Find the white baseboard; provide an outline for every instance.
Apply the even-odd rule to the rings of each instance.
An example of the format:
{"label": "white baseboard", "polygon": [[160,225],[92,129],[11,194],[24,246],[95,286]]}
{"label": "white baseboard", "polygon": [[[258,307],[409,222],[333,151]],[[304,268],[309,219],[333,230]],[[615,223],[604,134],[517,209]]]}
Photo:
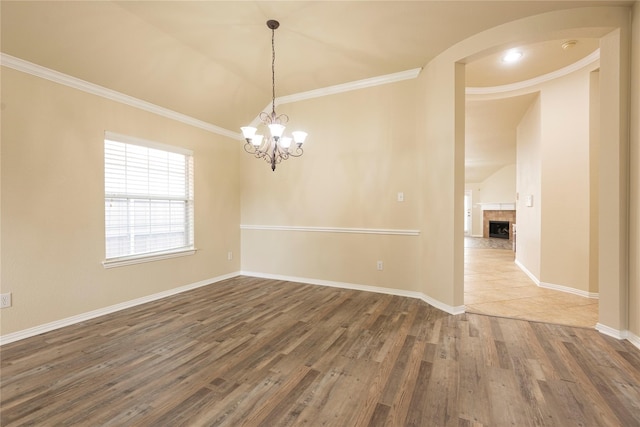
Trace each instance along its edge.
{"label": "white baseboard", "polygon": [[48,323],[16,332],[0,336],[0,346],[6,344],[34,336],[57,329],[75,324],[101,316],[146,303],[191,290],[217,282],[238,276],[240,272],[235,272],[190,284],[154,294],[117,304]]}
{"label": "white baseboard", "polygon": [[622,340],[626,339],[633,345],[640,350],[640,337],[627,330],[618,330],[607,326],[597,322],[596,328],[599,332],[617,339]]}
{"label": "white baseboard", "polygon": [[627,332],[627,340],[631,343],[637,348],[640,349],[640,337],[628,331]]}
{"label": "white baseboard", "polygon": [[316,285],[371,292],[401,296],[419,299],[449,314],[456,315],[465,313],[465,309],[464,305],[460,306],[450,306],[419,292],[390,288],[341,282],[315,279],[302,277],[278,275],[274,274],[246,271],[242,271],[241,274],[247,276],[277,280],[281,280]]}
{"label": "white baseboard", "polygon": [[544,282],[540,282],[538,286],[544,288],[559,291],[576,295],[587,298],[595,299],[599,299],[599,293],[594,293],[573,288],[561,285],[558,285]]}
{"label": "white baseboard", "polygon": [[513,262],[537,285],[538,286],[540,286],[540,280],[532,273],[517,259]]}
{"label": "white baseboard", "polygon": [[465,314],[465,305],[457,306],[451,306],[443,303],[425,294],[416,292],[416,298],[420,299],[430,305],[449,314],[454,315]]}
{"label": "white baseboard", "polygon": [[544,282],[542,282],[532,273],[517,259],[513,262],[539,287],[572,294],[588,298],[595,299],[599,299],[599,293],[594,293],[577,289],[571,287]]}
{"label": "white baseboard", "polygon": [[624,330],[623,331],[615,329],[611,327],[604,325],[600,323],[596,323],[596,328],[599,332],[612,337],[620,340],[627,339],[629,334],[628,331]]}
{"label": "white baseboard", "polygon": [[[465,306],[450,306],[419,292],[402,290],[398,289],[323,280],[245,271],[240,271],[227,274],[132,300],[88,312],[5,335],[0,336],[0,346],[6,344],[31,337],[57,329],[75,324],[132,307],[164,298],[241,275],[278,280],[282,280],[317,285],[380,293],[420,299],[430,305],[452,315],[464,314]],[[595,327],[599,332],[617,339],[626,339],[640,350],[640,337],[628,331],[621,331],[599,323]],[[527,270],[516,261],[526,274]]]}

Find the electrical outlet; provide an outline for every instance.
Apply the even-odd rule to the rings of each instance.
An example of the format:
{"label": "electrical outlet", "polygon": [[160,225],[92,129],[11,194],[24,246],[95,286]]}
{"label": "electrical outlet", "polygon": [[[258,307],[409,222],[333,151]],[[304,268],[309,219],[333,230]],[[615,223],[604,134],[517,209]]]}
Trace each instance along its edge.
{"label": "electrical outlet", "polygon": [[233,259],[233,253],[230,251],[229,250],[227,257],[227,258],[229,261]]}
{"label": "electrical outlet", "polygon": [[382,269],[383,271],[383,261],[377,261],[377,270],[381,271]]}
{"label": "electrical outlet", "polygon": [[2,293],[4,294],[0,294],[0,308],[6,308],[11,307],[12,303],[12,298],[11,293]]}

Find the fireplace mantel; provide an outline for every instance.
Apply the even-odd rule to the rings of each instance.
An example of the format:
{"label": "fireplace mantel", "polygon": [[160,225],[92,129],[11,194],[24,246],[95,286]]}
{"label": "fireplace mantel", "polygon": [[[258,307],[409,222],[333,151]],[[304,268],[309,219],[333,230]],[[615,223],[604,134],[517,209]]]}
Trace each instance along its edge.
{"label": "fireplace mantel", "polygon": [[476,205],[480,205],[483,211],[488,210],[496,211],[509,210],[513,210],[517,209],[515,203],[479,203]]}

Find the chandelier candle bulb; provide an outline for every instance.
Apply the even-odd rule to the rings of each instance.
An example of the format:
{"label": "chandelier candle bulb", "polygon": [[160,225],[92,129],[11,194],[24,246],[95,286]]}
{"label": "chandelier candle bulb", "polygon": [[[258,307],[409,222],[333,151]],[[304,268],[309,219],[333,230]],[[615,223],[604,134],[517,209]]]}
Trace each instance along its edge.
{"label": "chandelier candle bulb", "polygon": [[252,142],[253,146],[258,147],[262,144],[263,136],[264,135],[253,135],[255,136],[251,139],[251,144]]}
{"label": "chandelier candle bulb", "polygon": [[280,140],[280,144],[282,148],[286,149],[290,148],[292,140],[292,138],[288,137],[282,137]]}
{"label": "chandelier candle bulb", "polygon": [[307,133],[302,131],[293,131],[292,134],[295,141],[299,146],[303,144],[307,136]]}
{"label": "chandelier candle bulb", "polygon": [[277,140],[281,137],[284,132],[285,128],[286,127],[280,124],[270,124],[268,126],[270,130],[272,137]]}
{"label": "chandelier candle bulb", "polygon": [[269,20],[266,25],[272,32],[271,40],[272,48],[272,109],[271,113],[263,112],[258,116],[263,126],[268,127],[270,132],[269,136],[256,135],[257,129],[251,126],[241,127],[243,136],[246,141],[244,145],[244,150],[250,154],[257,158],[261,158],[271,164],[272,171],[275,171],[276,165],[282,161],[286,160],[290,157],[300,157],[303,153],[302,146],[308,133],[300,131],[292,132],[293,139],[296,143],[296,147],[291,147],[292,138],[287,136],[283,136],[285,129],[285,124],[289,122],[289,117],[285,114],[277,115],[275,109],[275,31],[279,26],[278,21],[273,20]]}
{"label": "chandelier candle bulb", "polygon": [[257,130],[257,128],[248,126],[246,127],[241,127],[241,130],[245,139],[248,143],[253,138]]}

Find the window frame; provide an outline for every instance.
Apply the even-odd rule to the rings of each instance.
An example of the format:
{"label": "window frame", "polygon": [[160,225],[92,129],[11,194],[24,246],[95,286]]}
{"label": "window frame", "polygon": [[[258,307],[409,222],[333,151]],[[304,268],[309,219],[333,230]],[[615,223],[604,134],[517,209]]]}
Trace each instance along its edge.
{"label": "window frame", "polygon": [[[196,253],[195,240],[194,165],[194,156],[191,150],[112,132],[105,131],[103,143],[103,154],[104,158],[103,171],[103,188],[105,204],[104,218],[104,244],[105,258],[102,263],[104,268],[110,268],[192,255]],[[118,256],[107,258],[107,210],[106,206],[107,200],[116,198],[134,200],[165,201],[169,202],[178,200],[186,202],[185,222],[184,223],[187,242],[184,246]],[[107,147],[107,141],[111,141],[124,144],[133,145],[185,156],[185,196],[183,197],[153,195],[151,191],[147,191],[146,194],[136,194],[125,191],[121,193],[107,193],[107,170],[108,162],[106,153]],[[127,220],[127,227],[131,227],[129,220]],[[129,235],[130,243],[134,237]]]}

